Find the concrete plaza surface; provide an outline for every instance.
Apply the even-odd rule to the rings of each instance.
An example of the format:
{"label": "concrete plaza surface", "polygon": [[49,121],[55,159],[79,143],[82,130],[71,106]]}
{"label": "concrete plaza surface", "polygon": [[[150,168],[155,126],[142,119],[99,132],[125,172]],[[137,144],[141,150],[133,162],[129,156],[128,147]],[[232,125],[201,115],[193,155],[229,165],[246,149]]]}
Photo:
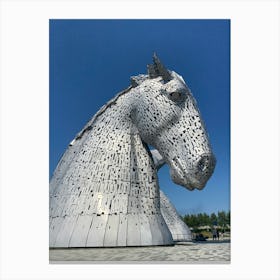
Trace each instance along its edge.
{"label": "concrete plaza surface", "polygon": [[50,249],[49,256],[50,263],[127,263],[161,263],[165,262],[172,263],[188,263],[192,264],[201,263],[221,263],[230,264],[230,240],[214,241],[210,240],[205,242],[179,242],[173,246],[161,246],[139,247],[104,248],[77,248],[55,249]]}

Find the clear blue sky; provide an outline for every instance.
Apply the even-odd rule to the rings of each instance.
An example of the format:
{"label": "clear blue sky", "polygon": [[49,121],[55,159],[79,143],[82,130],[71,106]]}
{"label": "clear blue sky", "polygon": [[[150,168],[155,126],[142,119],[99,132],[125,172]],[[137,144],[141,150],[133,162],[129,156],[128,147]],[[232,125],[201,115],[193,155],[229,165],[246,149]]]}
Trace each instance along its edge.
{"label": "clear blue sky", "polygon": [[230,20],[50,20],[50,177],[69,143],[101,106],[130,84],[129,80],[130,76],[146,73],[146,65],[152,62],[152,55],[155,50],[168,69],[173,70],[183,76],[197,101],[198,105],[206,126],[217,162],[216,168],[213,175],[203,190],[190,191],[173,183],[170,178],[168,169],[165,165],[159,172],[159,180],[160,186],[176,207],[180,214],[204,212],[209,213],[230,209]]}

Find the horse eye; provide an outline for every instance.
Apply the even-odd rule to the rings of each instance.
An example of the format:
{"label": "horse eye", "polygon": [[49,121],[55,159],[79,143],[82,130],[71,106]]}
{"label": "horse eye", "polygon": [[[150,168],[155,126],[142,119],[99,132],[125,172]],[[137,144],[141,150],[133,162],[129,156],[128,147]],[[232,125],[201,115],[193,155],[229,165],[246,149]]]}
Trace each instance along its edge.
{"label": "horse eye", "polygon": [[181,100],[182,98],[182,94],[179,92],[173,92],[169,94],[171,100],[175,102],[177,102]]}

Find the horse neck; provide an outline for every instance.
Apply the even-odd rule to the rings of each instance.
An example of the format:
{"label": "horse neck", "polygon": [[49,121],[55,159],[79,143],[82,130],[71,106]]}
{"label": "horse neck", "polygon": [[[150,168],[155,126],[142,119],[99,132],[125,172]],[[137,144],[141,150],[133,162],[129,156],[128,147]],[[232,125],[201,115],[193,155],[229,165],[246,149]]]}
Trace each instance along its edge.
{"label": "horse neck", "polygon": [[[91,167],[86,169],[91,173],[87,176],[92,179],[88,187],[95,197],[102,195],[102,200],[97,207],[97,213],[131,213],[135,214],[144,213],[154,213],[159,212],[159,198],[157,177],[153,162],[146,145],[142,143],[140,136],[134,126],[121,108],[119,109],[112,107],[100,120],[95,126],[92,132],[94,144],[90,142],[90,135],[88,146],[95,147],[91,158],[94,159]],[[121,112],[121,117],[116,112]]]}
{"label": "horse neck", "polygon": [[64,215],[70,215],[71,206],[74,202],[77,206],[76,211],[80,213],[91,215],[95,213],[100,214],[126,213],[135,214],[147,213],[154,214],[159,213],[159,194],[157,177],[153,162],[148,150],[142,142],[139,134],[132,123],[129,117],[129,110],[117,104],[114,104],[100,115],[93,125],[91,130],[86,131],[82,138],[76,141],[73,146],[68,149],[73,150],[70,166],[68,166],[60,179],[60,183],[56,185],[55,196],[59,194],[74,197],[71,201],[67,200],[64,210]]}

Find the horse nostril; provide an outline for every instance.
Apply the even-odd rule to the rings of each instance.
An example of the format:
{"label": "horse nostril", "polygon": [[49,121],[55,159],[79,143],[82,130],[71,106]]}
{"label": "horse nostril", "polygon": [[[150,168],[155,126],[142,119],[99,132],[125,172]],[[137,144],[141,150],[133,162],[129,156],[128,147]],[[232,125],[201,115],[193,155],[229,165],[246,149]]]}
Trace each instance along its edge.
{"label": "horse nostril", "polygon": [[214,159],[212,155],[203,155],[200,159],[197,164],[197,168],[199,172],[204,173],[210,170],[208,169],[211,168],[214,163]]}
{"label": "horse nostril", "polygon": [[207,168],[208,164],[208,162],[207,158],[203,157],[205,158],[200,159],[197,165],[197,167],[200,172],[204,172]]}

